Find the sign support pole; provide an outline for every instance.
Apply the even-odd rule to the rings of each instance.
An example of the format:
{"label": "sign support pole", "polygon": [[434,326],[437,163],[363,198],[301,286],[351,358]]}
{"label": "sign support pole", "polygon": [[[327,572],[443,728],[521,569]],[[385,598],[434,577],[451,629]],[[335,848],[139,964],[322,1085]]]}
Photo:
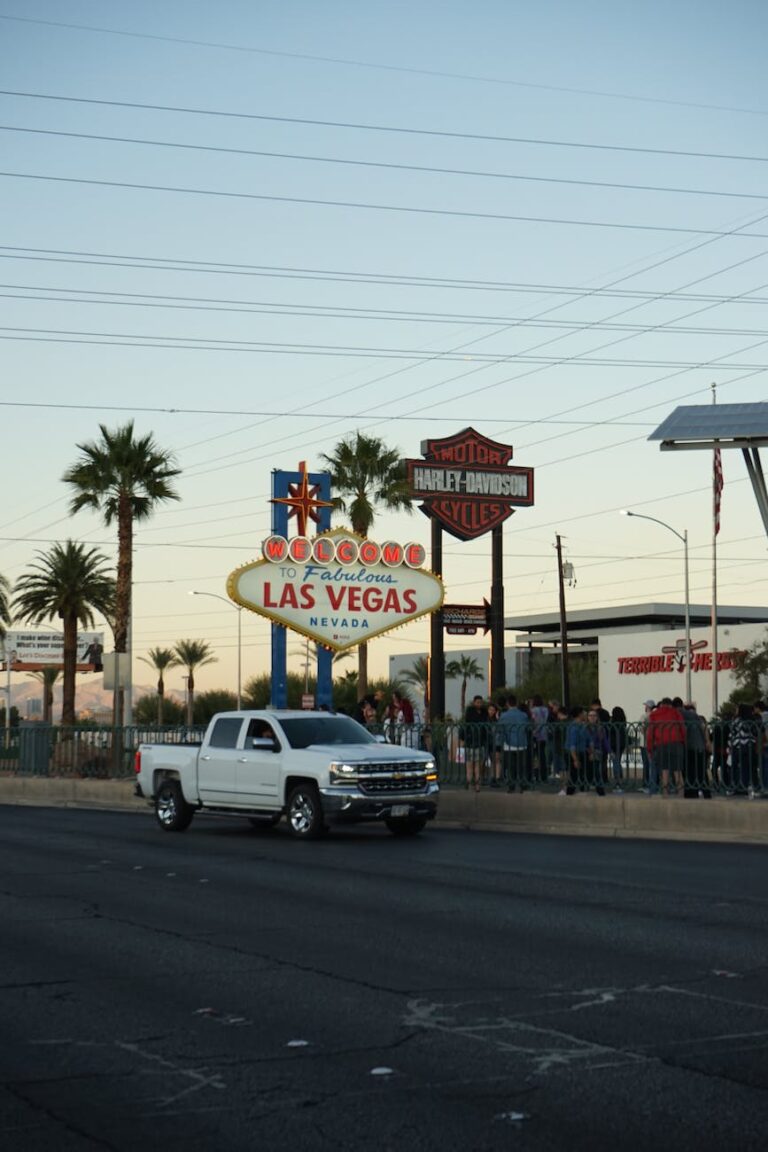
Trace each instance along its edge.
{"label": "sign support pole", "polygon": [[[289,508],[285,501],[289,494],[289,485],[299,486],[305,478],[311,486],[318,489],[320,500],[326,505],[317,508],[317,532],[324,532],[330,529],[331,512],[330,503],[330,477],[328,473],[309,474],[303,471],[293,473],[275,470],[272,475],[272,533],[288,537]],[[287,708],[287,628],[274,622],[271,626],[271,706],[276,709]],[[332,707],[332,664],[333,654],[330,650],[317,646],[317,673],[316,706]]]}
{"label": "sign support pole", "polygon": [[[439,720],[445,717],[445,658],[442,608],[432,613],[430,620],[430,649],[429,684],[430,720]],[[432,555],[431,564],[433,573],[438,576],[442,576],[442,527],[436,518],[431,519],[431,545]]]}
{"label": "sign support pole", "polygon": [[11,704],[11,697],[12,693],[11,686],[11,673],[9,652],[6,647],[6,698],[5,721],[5,734],[6,748],[10,750],[10,726]]}
{"label": "sign support pole", "polygon": [[497,692],[505,687],[506,681],[504,646],[504,598],[503,575],[503,527],[499,525],[492,529],[492,575],[491,598],[491,677],[490,692]]}

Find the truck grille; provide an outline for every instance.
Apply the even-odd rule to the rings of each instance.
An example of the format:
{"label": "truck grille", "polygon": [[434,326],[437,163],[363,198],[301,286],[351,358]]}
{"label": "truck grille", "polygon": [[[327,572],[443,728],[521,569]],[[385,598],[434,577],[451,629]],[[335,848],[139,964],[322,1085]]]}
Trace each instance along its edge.
{"label": "truck grille", "polygon": [[367,764],[362,766],[358,777],[360,790],[367,795],[390,794],[422,792],[426,791],[425,769],[422,763],[405,763],[395,766],[389,764],[375,765]]}

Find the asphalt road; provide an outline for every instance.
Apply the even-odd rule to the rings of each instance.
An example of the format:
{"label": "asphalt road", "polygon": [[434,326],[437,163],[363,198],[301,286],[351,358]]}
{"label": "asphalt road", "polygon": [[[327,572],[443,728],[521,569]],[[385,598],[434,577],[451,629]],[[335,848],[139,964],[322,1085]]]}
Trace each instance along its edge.
{"label": "asphalt road", "polygon": [[304,1150],[624,1150],[765,1149],[768,1144],[768,853],[764,847],[576,839],[430,830],[416,841],[398,841],[379,828],[343,831],[319,843],[294,842],[285,831],[253,831],[244,822],[199,819],[186,834],[163,834],[149,815],[0,807],[0,1148],[5,1152]]}

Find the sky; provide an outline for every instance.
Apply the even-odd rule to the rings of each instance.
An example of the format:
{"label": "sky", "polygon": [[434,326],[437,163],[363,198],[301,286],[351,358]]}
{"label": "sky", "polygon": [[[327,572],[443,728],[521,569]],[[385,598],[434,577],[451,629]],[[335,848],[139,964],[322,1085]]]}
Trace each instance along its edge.
{"label": "sky", "polygon": [[[137,528],[134,561],[134,676],[139,685],[154,682],[140,656],[184,638],[208,639],[219,661],[199,671],[197,688],[235,687],[237,617],[224,592],[228,573],[257,557],[270,525],[271,471],[321,468],[321,455],[358,430],[416,458],[424,441],[469,427],[514,448],[514,463],[535,469],[536,503],[505,522],[505,615],[558,611],[556,533],[576,574],[567,596],[569,610],[683,600],[681,542],[658,524],[619,516],[627,508],[689,535],[692,604],[711,596],[711,457],[705,452],[662,453],[647,437],[680,404],[722,403],[764,402],[768,377],[768,99],[764,66],[766,10],[759,2],[591,2],[355,3],[147,2],[0,0],[0,235],[2,488],[0,570],[12,583],[54,542],[72,538],[116,557],[115,533],[86,511],[70,517],[63,473],[79,456],[77,445],[129,420],[176,456],[180,497]],[[726,453],[717,574],[720,604],[765,606],[765,535],[740,453]],[[448,602],[480,603],[490,590],[490,536],[468,543],[445,537],[444,577]],[[426,617],[370,644],[370,675],[386,676],[390,655],[428,650]],[[270,670],[269,624],[243,613],[243,680]],[[371,535],[429,544],[429,520],[417,512],[379,515]],[[297,636],[288,663],[298,671],[302,644]],[[446,636],[447,656],[467,642]],[[182,668],[167,683],[181,689]]]}

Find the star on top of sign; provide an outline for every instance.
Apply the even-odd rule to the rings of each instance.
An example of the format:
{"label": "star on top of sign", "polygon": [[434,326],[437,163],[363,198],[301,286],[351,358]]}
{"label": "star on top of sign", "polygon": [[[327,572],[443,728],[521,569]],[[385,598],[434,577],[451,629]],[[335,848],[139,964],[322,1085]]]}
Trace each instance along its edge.
{"label": "star on top of sign", "polygon": [[272,498],[271,503],[284,504],[288,506],[288,518],[297,517],[298,536],[306,536],[307,524],[309,519],[319,524],[319,509],[325,507],[332,507],[332,502],[316,499],[320,490],[320,485],[310,485],[306,462],[302,461],[298,466],[298,470],[301,474],[301,481],[297,484],[288,483],[288,496],[283,498]]}

